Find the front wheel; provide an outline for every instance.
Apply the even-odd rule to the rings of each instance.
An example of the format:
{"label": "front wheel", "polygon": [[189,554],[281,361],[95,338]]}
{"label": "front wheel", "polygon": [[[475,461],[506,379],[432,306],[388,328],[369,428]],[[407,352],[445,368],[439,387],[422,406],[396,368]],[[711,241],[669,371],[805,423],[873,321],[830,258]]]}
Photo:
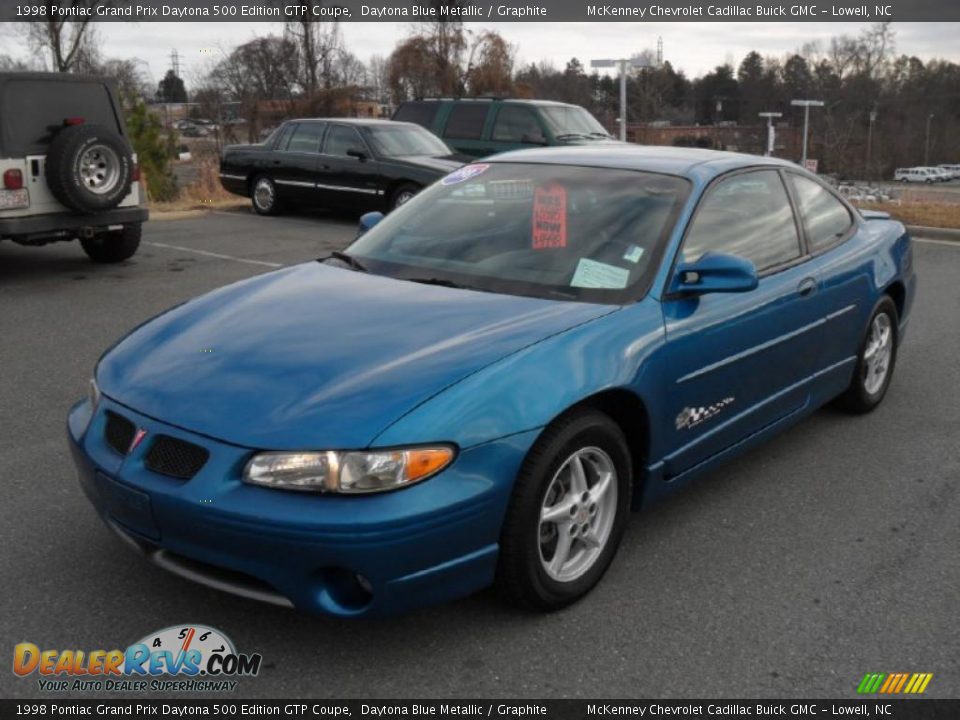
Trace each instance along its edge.
{"label": "front wheel", "polygon": [[91,238],[81,238],[81,245],[88,257],[95,262],[102,263],[117,263],[128,259],[135,254],[141,241],[142,227],[141,223],[124,224],[121,230],[105,232],[96,235]]}
{"label": "front wheel", "polygon": [[274,215],[279,212],[280,206],[275,183],[268,177],[262,176],[255,179],[251,189],[251,197],[253,209],[257,214],[264,215]]}
{"label": "front wheel", "polygon": [[561,419],[543,433],[529,453],[518,476],[502,532],[497,577],[498,588],[514,604],[545,611],[556,610],[575,602],[591,590],[609,566],[621,541],[629,511],[632,484],[630,455],[622,432],[610,418],[597,411],[583,410]]}
{"label": "front wheel", "polygon": [[841,407],[849,412],[860,414],[869,412],[876,408],[883,399],[891,381],[897,357],[897,342],[898,314],[895,304],[889,296],[885,296],[877,303],[868,325],[865,338],[861,342],[854,375],[849,387],[838,400]]}
{"label": "front wheel", "polygon": [[420,187],[411,183],[407,183],[398,187],[392,194],[390,200],[389,209],[393,210],[411,200],[419,191]]}

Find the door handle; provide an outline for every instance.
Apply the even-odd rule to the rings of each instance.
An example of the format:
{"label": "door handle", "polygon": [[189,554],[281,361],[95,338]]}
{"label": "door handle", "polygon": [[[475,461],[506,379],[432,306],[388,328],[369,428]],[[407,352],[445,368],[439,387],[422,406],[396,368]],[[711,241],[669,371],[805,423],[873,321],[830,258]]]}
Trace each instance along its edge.
{"label": "door handle", "polygon": [[808,277],[803,280],[798,286],[798,292],[800,296],[805,297],[812,295],[817,289],[816,279]]}

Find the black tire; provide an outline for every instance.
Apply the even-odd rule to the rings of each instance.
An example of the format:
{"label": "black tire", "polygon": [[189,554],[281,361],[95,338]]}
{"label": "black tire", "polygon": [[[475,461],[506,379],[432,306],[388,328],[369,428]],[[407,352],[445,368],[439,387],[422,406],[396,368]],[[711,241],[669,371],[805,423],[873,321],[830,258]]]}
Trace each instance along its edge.
{"label": "black tire", "polygon": [[95,262],[102,263],[117,263],[128,259],[135,254],[141,241],[142,223],[125,224],[122,229],[98,234],[91,238],[81,239],[81,244],[88,257]]}
{"label": "black tire", "polygon": [[268,216],[280,214],[281,204],[278,196],[275,182],[270,178],[266,176],[258,176],[253,181],[250,187],[252,206],[254,210],[257,214]]}
{"label": "black tire", "polygon": [[[871,315],[859,347],[854,374],[849,387],[837,400],[837,405],[842,409],[853,414],[864,414],[872,411],[881,403],[892,379],[896,364],[898,345],[898,314],[895,303],[889,296],[885,295],[878,302]],[[885,315],[889,323],[890,341],[889,360],[886,364],[882,384],[873,388],[869,387],[868,379],[870,368],[866,355],[871,346],[872,334],[875,322],[879,315]]]}
{"label": "black tire", "polygon": [[[580,410],[563,417],[546,429],[528,453],[516,481],[502,531],[496,579],[497,590],[511,603],[525,608],[546,611],[558,610],[578,600],[593,588],[610,565],[622,538],[630,508],[632,477],[630,454],[621,430],[607,415],[594,410]],[[542,554],[541,510],[555,479],[568,459],[577,452],[599,447],[616,470],[616,496],[612,527],[599,554],[580,576],[562,583],[548,574]],[[571,516],[570,525],[575,524],[575,518]]]}
{"label": "black tire", "polygon": [[408,201],[422,189],[421,186],[411,183],[404,183],[395,188],[390,197],[389,204],[389,210],[394,210]]}
{"label": "black tire", "polygon": [[67,127],[57,133],[48,148],[45,164],[46,181],[52,193],[60,203],[73,210],[83,213],[95,213],[115,208],[130,193],[134,165],[130,146],[123,137],[105,127],[96,125],[76,125]]}

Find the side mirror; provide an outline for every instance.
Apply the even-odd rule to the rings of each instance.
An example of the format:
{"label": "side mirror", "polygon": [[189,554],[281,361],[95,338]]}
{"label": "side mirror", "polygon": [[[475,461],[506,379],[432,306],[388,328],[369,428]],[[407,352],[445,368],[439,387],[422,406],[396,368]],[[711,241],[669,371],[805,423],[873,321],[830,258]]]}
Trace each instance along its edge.
{"label": "side mirror", "polygon": [[351,148],[346,151],[347,156],[356,158],[362,162],[366,160],[368,156],[366,152],[360,149],[355,148]]}
{"label": "side mirror", "polygon": [[384,213],[377,211],[373,211],[364,214],[360,217],[359,222],[357,237],[360,237],[381,221],[384,217]]}
{"label": "side mirror", "polygon": [[722,253],[708,252],[695,262],[678,264],[671,286],[671,292],[688,295],[698,295],[721,292],[726,293],[752,291],[758,286],[758,275],[755,265],[750,261],[740,257]]}

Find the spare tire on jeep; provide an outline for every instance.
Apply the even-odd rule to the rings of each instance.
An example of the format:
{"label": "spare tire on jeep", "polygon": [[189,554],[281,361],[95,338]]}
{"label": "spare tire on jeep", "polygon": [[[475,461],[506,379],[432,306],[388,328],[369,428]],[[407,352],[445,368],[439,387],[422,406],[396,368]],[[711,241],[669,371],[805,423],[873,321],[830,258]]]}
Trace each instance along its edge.
{"label": "spare tire on jeep", "polygon": [[47,183],[54,196],[66,207],[82,213],[94,213],[115,208],[130,191],[134,166],[131,149],[125,139],[117,133],[99,125],[72,125],[61,130],[50,143],[46,157],[45,172]]}

